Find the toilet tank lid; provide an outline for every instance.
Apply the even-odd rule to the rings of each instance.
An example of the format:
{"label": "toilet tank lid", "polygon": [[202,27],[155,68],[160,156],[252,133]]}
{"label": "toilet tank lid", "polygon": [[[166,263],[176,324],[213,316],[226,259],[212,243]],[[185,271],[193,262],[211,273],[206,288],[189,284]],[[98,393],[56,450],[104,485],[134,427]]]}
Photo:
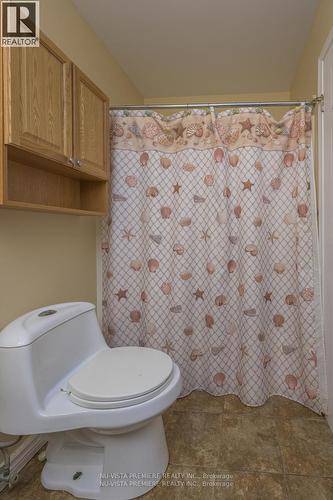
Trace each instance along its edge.
{"label": "toilet tank lid", "polygon": [[74,302],[70,303],[66,303],[51,305],[36,309],[21,316],[6,326],[0,333],[0,348],[11,348],[27,346],[33,342],[42,335],[63,323],[68,321],[83,313],[95,309],[95,305],[87,302]]}

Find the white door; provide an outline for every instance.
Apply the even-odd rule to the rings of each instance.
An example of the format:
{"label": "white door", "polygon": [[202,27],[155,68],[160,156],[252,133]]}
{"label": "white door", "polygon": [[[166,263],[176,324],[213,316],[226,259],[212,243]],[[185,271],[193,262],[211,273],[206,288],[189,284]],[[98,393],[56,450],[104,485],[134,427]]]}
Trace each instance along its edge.
{"label": "white door", "polygon": [[324,95],[323,112],[318,105],[319,141],[319,216],[321,259],[323,313],[323,320],[325,343],[328,399],[328,422],[333,431],[333,30],[323,48],[319,61],[319,93]]}

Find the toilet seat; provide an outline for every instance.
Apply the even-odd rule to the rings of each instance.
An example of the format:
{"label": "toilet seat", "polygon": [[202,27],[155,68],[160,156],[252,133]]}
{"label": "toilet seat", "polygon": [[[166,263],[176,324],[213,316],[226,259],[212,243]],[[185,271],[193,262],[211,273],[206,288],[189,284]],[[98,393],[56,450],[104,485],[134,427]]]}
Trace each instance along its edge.
{"label": "toilet seat", "polygon": [[164,390],[172,378],[173,370],[173,362],[169,356],[163,352],[149,348],[131,346],[127,347],[108,348],[99,352],[76,371],[68,381],[68,396],[73,403],[87,408],[104,409],[119,408],[139,404],[152,398]]}

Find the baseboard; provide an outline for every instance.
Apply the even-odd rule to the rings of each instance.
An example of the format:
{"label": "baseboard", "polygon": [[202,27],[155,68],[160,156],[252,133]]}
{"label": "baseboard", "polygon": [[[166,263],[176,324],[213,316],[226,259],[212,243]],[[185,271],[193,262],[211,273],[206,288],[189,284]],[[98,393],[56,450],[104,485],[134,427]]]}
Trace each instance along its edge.
{"label": "baseboard", "polygon": [[[11,462],[11,473],[18,474],[23,468],[33,457],[47,441],[44,437],[38,435],[36,436],[28,436],[24,437],[20,443],[16,446],[10,454]],[[7,484],[6,482],[0,482],[0,491],[6,488]]]}

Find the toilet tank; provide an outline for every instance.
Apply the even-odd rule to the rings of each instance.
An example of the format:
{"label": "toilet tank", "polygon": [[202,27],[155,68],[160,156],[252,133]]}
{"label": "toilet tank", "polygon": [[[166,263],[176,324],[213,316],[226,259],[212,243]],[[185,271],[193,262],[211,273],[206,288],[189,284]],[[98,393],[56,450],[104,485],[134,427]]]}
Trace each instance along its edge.
{"label": "toilet tank", "polygon": [[[60,390],[62,381],[84,361],[93,355],[98,351],[107,347],[99,326],[94,305],[89,303],[80,302],[52,305],[32,311],[20,317],[11,323],[0,332],[0,432],[10,433],[13,428],[13,419],[18,418],[21,422],[23,413],[28,420],[35,414],[42,412],[44,407],[54,390]],[[20,432],[24,435],[24,429]]]}

